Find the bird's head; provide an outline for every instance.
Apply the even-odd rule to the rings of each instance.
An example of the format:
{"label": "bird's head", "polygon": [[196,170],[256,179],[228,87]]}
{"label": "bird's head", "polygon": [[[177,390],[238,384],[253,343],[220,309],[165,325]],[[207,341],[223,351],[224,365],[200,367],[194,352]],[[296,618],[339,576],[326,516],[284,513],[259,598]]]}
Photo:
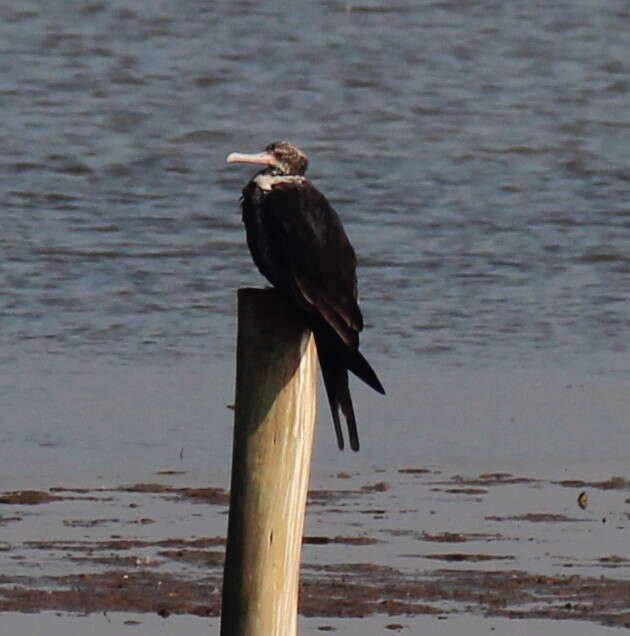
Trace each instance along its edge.
{"label": "bird's head", "polygon": [[284,141],[270,143],[262,153],[256,154],[231,153],[227,158],[228,163],[242,162],[247,163],[261,164],[266,166],[269,173],[274,175],[301,176],[305,174],[308,164],[308,159],[306,154],[302,150]]}

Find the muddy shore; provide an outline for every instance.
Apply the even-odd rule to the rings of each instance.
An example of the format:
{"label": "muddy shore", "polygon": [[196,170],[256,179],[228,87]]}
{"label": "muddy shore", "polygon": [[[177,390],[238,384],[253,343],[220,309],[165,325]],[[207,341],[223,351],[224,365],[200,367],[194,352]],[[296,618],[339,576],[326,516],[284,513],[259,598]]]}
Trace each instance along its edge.
{"label": "muddy shore", "polygon": [[[538,478],[491,472],[470,476],[446,473],[439,470],[412,467],[364,474],[331,474],[327,487],[310,491],[302,569],[300,613],[303,617],[351,618],[387,615],[392,630],[413,632],[413,617],[432,616],[442,620],[461,615],[557,620],[569,619],[630,628],[630,558],[625,547],[630,524],[630,483],[618,475],[599,480]],[[228,496],[224,489],[186,485],[186,474],[167,470],[142,483],[83,487],[52,485],[46,489],[0,492],[0,614],[50,610],[76,613],[125,612],[212,617],[219,616]]]}

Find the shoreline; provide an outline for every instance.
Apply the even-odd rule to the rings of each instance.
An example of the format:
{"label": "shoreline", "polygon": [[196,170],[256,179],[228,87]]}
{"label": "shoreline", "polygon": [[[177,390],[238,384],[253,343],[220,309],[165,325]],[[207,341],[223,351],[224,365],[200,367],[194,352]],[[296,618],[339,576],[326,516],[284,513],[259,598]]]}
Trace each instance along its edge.
{"label": "shoreline", "polygon": [[[594,479],[586,468],[582,480],[577,466],[560,479],[490,471],[468,476],[441,469],[417,467],[365,470],[352,474],[341,472],[317,481],[325,487],[310,489],[302,560],[300,617],[341,620],[390,616],[390,623],[414,634],[415,622],[431,617],[441,622],[466,615],[489,618],[565,620],[629,627],[630,559],[626,557],[625,536],[630,523],[630,482],[611,473],[605,478]],[[0,615],[48,610],[73,613],[132,612],[140,615],[218,617],[228,496],[224,488],[201,487],[184,471],[161,471],[145,481],[108,487],[78,487],[51,485],[48,489],[0,492]],[[576,503],[579,494],[586,491],[589,502],[584,510]]]}

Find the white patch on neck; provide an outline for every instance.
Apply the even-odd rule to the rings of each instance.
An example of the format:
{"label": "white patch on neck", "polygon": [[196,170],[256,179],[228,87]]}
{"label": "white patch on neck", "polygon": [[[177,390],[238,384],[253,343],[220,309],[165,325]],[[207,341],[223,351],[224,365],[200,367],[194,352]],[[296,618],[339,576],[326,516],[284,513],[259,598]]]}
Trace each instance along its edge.
{"label": "white patch on neck", "polygon": [[300,185],[306,181],[305,177],[300,176],[276,175],[261,174],[255,177],[254,181],[259,188],[264,191],[269,192],[275,187],[279,185]]}

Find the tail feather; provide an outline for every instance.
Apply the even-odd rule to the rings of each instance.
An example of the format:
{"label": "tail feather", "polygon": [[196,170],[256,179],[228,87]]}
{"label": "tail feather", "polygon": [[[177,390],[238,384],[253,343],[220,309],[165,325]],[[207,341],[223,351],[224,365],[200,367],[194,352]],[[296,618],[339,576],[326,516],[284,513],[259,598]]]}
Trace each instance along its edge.
{"label": "tail feather", "polygon": [[359,443],[356,420],[348,384],[348,372],[343,359],[338,356],[334,349],[328,348],[319,336],[315,334],[319,360],[323,378],[332,415],[334,428],[339,449],[344,450],[344,440],[340,422],[339,411],[343,413],[348,429],[350,448],[355,451],[359,451]]}
{"label": "tail feather", "polygon": [[356,419],[348,383],[348,371],[350,371],[369,386],[381,394],[385,394],[385,390],[373,369],[363,355],[356,349],[347,346],[331,328],[324,321],[318,322],[314,320],[311,324],[316,343],[320,365],[332,415],[334,428],[340,450],[344,449],[344,440],[340,420],[340,410],[344,417],[348,430],[350,448],[355,451],[359,451],[359,442]]}
{"label": "tail feather", "polygon": [[369,363],[361,353],[358,351],[348,351],[346,363],[349,370],[369,386],[379,393],[383,395],[385,394],[385,390],[373,369]]}
{"label": "tail feather", "polygon": [[344,450],[344,440],[341,427],[339,415],[339,409],[340,405],[337,398],[336,385],[334,374],[320,355],[320,365],[330,407],[339,450]]}
{"label": "tail feather", "polygon": [[348,372],[344,370],[340,376],[338,386],[337,384],[338,391],[337,395],[339,404],[345,417],[348,430],[350,448],[355,452],[359,450],[359,441],[356,420],[348,384]]}
{"label": "tail feather", "polygon": [[323,351],[331,353],[338,362],[377,392],[384,395],[385,389],[370,364],[357,348],[348,346],[321,316],[315,315],[307,315],[307,321],[316,337],[318,351],[321,359]]}

